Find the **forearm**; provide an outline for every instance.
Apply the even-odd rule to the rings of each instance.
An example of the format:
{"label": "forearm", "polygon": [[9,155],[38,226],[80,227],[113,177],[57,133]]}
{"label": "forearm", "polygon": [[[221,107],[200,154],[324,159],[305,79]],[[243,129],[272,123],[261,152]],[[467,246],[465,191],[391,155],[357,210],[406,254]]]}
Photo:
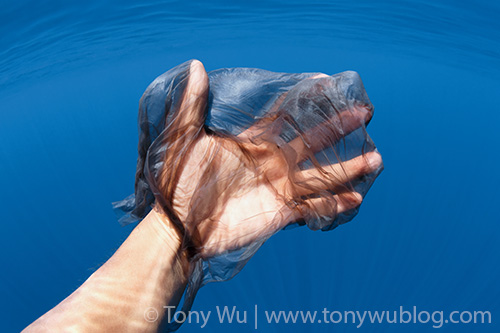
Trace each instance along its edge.
{"label": "forearm", "polygon": [[[161,322],[165,305],[177,305],[186,286],[189,268],[187,258],[182,254],[178,255],[180,240],[174,229],[168,226],[168,222],[153,210],[133,231],[117,252],[78,289],[61,303],[29,326],[26,331],[77,331],[108,332],[113,331],[122,332],[127,331],[156,332]],[[154,321],[154,310],[149,310],[149,317],[145,318],[146,309],[155,309],[158,313],[158,319]]]}

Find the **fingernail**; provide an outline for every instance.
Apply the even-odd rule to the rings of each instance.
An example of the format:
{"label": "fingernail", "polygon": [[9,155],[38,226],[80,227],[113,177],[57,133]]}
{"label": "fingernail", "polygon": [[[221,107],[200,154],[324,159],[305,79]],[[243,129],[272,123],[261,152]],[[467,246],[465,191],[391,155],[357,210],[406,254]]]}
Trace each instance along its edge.
{"label": "fingernail", "polygon": [[357,205],[361,203],[363,199],[362,195],[356,192],[352,193],[351,194],[351,199],[350,197],[351,203],[352,203]]}
{"label": "fingernail", "polygon": [[381,155],[377,153],[372,153],[368,160],[369,165],[371,170],[375,170],[381,165],[382,161]]}

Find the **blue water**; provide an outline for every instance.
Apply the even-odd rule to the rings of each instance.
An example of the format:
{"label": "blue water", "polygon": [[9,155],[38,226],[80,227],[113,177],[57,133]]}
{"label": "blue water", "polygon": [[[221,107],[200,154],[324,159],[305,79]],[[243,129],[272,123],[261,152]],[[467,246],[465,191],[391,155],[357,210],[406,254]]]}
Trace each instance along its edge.
{"label": "blue water", "polygon": [[[137,140],[136,115],[139,98],[149,83],[162,72],[188,59],[198,58],[208,70],[224,67],[257,67],[275,71],[335,73],[346,70],[359,71],[376,111],[368,130],[384,158],[385,170],[370,191],[356,220],[327,234],[300,228],[276,234],[237,277],[226,283],[208,285],[199,291],[193,310],[214,311],[216,305],[248,310],[249,324],[220,324],[212,317],[204,331],[254,332],[253,311],[258,304],[259,332],[330,332],[410,332],[433,331],[432,324],[364,324],[359,330],[353,324],[266,324],[264,310],[398,310],[400,306],[430,311],[491,311],[493,324],[444,324],[440,332],[499,332],[500,311],[500,220],[498,216],[498,164],[500,73],[500,4],[495,1],[355,1],[231,1],[147,1],[81,1],[77,2],[39,1],[2,2],[0,17],[0,201],[2,216],[0,276],[0,325],[3,332],[19,331],[73,291],[112,254],[132,229],[119,227],[109,204],[133,192]],[[183,332],[200,332],[199,324],[184,324]]]}

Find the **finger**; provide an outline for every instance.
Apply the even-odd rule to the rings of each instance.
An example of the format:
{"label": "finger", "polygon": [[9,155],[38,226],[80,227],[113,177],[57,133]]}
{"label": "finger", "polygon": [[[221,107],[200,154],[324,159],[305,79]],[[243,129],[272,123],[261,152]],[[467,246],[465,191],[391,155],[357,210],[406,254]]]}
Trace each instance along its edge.
{"label": "finger", "polygon": [[179,166],[183,164],[195,143],[204,132],[203,127],[205,116],[208,94],[208,77],[202,63],[196,60],[192,60],[189,66],[189,74],[179,102],[175,101],[175,92],[173,93],[174,104],[172,108],[173,113],[167,113],[166,126],[159,141],[155,141],[156,149],[150,149],[154,153],[148,153],[151,165],[154,165],[159,158],[163,159],[163,165],[157,177],[160,180],[157,186],[163,194],[164,201],[163,206],[169,205],[173,200],[174,195],[182,170]]}
{"label": "finger", "polygon": [[309,130],[289,142],[290,147],[297,153],[297,163],[311,157],[315,153],[329,147],[333,146],[346,136],[367,123],[371,118],[372,114],[371,110],[363,107],[356,107],[352,109],[343,111]]}
{"label": "finger", "polygon": [[178,115],[175,120],[177,124],[178,128],[190,129],[193,130],[198,129],[204,124],[206,109],[208,94],[208,89],[209,85],[208,76],[202,63],[197,60],[193,60],[190,65],[190,69],[188,78],[188,82],[185,88],[178,110]]}
{"label": "finger", "polygon": [[306,79],[306,80],[311,79],[317,79],[321,78],[328,77],[328,75],[323,73],[318,73],[320,74],[317,74]]}
{"label": "finger", "polygon": [[[293,151],[298,163],[308,158],[312,158],[313,154],[337,143],[344,137],[368,123],[372,117],[373,113],[373,109],[371,104],[364,105],[360,103],[339,112],[335,108],[326,94],[325,96],[325,90],[331,83],[327,74],[318,74],[300,82],[291,90],[280,97],[272,108],[273,112],[268,112],[266,117],[239,135],[240,138],[256,143],[263,141],[276,142],[274,143],[281,147],[287,144]],[[325,110],[324,117],[324,121],[305,131],[300,128],[304,125],[301,122],[297,123],[297,119],[287,116],[287,111],[288,107],[286,100],[287,95],[295,89],[299,91],[304,88],[301,84],[311,85],[305,81],[312,79],[318,80],[313,85],[307,88],[308,94],[303,96],[313,100],[318,99],[317,103],[324,103]],[[296,137],[287,143],[280,136],[285,126],[295,131]],[[289,101],[293,106],[294,105],[295,101]]]}
{"label": "finger", "polygon": [[340,194],[324,197],[308,199],[294,208],[290,208],[291,212],[287,220],[287,224],[294,223],[303,220],[312,230],[317,230],[329,225],[334,222],[338,215],[346,212],[357,207],[362,203],[363,197],[358,192],[348,192]]}
{"label": "finger", "polygon": [[[238,137],[243,140],[255,141],[259,137],[259,133],[262,134],[267,130],[269,125],[274,121],[277,116],[277,112],[279,111],[282,104],[288,94],[288,91],[280,95],[266,114],[265,118],[261,119],[250,127],[239,134]],[[307,80],[318,79],[328,77],[328,75],[323,73],[319,73],[303,80],[303,81]]]}
{"label": "finger", "polygon": [[347,161],[322,167],[322,169],[309,169],[298,172],[295,188],[299,196],[307,195],[321,191],[328,190],[334,190],[338,187],[350,182],[364,175],[376,171],[382,164],[382,160],[381,155],[377,152],[370,152],[362,156],[359,156]]}

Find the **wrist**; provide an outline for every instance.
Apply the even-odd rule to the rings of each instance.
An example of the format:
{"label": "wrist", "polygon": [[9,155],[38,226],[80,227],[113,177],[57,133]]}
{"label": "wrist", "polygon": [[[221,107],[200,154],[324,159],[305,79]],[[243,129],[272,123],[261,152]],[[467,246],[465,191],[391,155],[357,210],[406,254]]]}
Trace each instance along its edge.
{"label": "wrist", "polygon": [[176,268],[179,269],[181,274],[187,279],[189,275],[189,268],[190,268],[188,255],[186,249],[183,248],[183,241],[182,236],[176,227],[165,214],[162,213],[161,210],[155,207],[151,211],[140,224],[139,226],[143,225],[143,227],[147,228],[153,237],[163,244],[164,254],[172,259],[172,268]]}

